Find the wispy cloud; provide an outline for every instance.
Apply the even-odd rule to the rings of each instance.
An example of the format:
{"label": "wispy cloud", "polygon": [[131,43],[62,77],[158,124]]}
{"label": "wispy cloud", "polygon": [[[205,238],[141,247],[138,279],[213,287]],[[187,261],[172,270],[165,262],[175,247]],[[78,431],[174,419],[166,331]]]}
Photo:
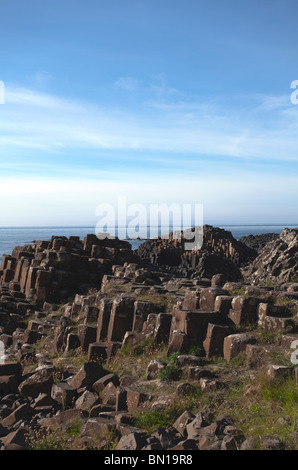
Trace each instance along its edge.
{"label": "wispy cloud", "polygon": [[117,88],[123,89],[125,90],[132,91],[136,90],[139,86],[139,82],[136,78],[127,76],[123,77],[119,77],[114,84]]}
{"label": "wispy cloud", "polygon": [[[250,223],[258,220],[262,223],[271,223],[275,216],[275,211],[281,208],[284,222],[292,220],[297,193],[295,176],[290,175],[281,179],[277,174],[275,177],[236,170],[233,174],[223,178],[220,174],[211,174],[201,179],[194,174],[182,179],[179,173],[169,179],[158,173],[154,177],[154,191],[152,187],[152,179],[146,180],[141,173],[128,175],[124,178],[122,172],[112,172],[102,177],[98,174],[86,180],[78,175],[59,178],[47,176],[40,177],[24,176],[0,177],[0,198],[6,198],[9,193],[9,203],[1,207],[1,224],[8,225],[65,224],[87,224],[96,222],[96,207],[103,203],[113,204],[117,211],[118,196],[126,196],[127,204],[168,203],[203,203],[205,214],[219,223],[226,223],[235,220],[239,223]],[[281,195],[286,194],[287,204]],[[266,201],[261,197],[266,193]]]}
{"label": "wispy cloud", "polygon": [[[161,93],[172,94],[169,101],[156,99],[146,100],[136,108],[114,107],[107,108],[88,102],[78,101],[28,89],[7,87],[6,98],[6,105],[0,108],[0,126],[1,130],[0,147],[7,152],[24,148],[64,151],[73,148],[123,150],[158,151],[173,153],[182,152],[195,155],[234,157],[250,159],[281,160],[298,161],[297,149],[298,139],[297,131],[298,109],[283,97],[260,96],[252,97],[249,105],[249,96],[231,104],[223,101],[185,101],[172,99],[175,93],[170,90],[165,92],[165,85],[161,79]],[[123,85],[131,89],[134,85],[133,81],[123,79]],[[245,106],[250,106],[245,113]]]}

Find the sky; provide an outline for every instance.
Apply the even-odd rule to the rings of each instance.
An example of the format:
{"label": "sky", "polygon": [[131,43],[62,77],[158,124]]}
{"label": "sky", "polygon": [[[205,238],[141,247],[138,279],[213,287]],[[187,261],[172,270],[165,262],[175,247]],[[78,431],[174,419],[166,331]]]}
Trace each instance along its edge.
{"label": "sky", "polygon": [[98,208],[102,203],[117,206],[119,198],[126,198],[127,205],[138,204],[193,204],[203,205],[205,224],[298,224],[298,105],[293,98],[296,88],[290,85],[298,79],[298,0],[62,0],[0,0],[0,77],[4,98],[0,107],[0,226],[95,225],[98,219]]}

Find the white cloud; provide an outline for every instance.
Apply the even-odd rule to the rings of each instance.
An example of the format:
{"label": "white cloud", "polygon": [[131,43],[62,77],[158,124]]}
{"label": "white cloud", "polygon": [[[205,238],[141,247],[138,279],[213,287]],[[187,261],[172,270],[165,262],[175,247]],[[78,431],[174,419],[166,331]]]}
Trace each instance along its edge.
{"label": "white cloud", "polygon": [[[232,156],[241,158],[297,161],[297,130],[298,108],[290,104],[286,107],[283,97],[261,97],[258,103],[254,102],[250,112],[246,113],[241,109],[241,102],[236,106],[224,106],[220,101],[211,103],[172,101],[146,101],[141,109],[107,108],[90,103],[62,98],[28,89],[7,87],[6,98],[6,105],[0,108],[0,121],[1,131],[0,144],[3,151],[10,152],[14,147],[20,151],[22,147],[53,150],[78,148],[95,149],[133,149],[168,152],[181,152],[188,154],[214,155],[227,157]],[[135,86],[133,81],[123,79],[123,83],[130,87]],[[166,87],[161,78],[161,90]]]}
{"label": "white cloud", "polygon": [[36,177],[28,176],[0,177],[0,197],[7,202],[1,206],[1,225],[74,224],[96,224],[96,207],[103,203],[113,204],[116,210],[119,196],[126,197],[128,205],[135,204],[164,203],[169,204],[182,203],[203,204],[205,216],[223,223],[231,223],[233,217],[238,219],[238,223],[247,223],[258,220],[262,223],[274,221],[278,217],[288,218],[288,224],[295,218],[295,206],[297,199],[297,179],[295,175],[282,176],[258,175],[252,172],[242,172],[238,170],[232,174],[224,177],[217,173],[208,175],[201,178],[194,174],[183,178],[177,173],[168,178],[161,174],[156,174],[154,178],[146,179],[141,172],[125,176],[120,172],[107,172],[102,176],[98,174],[88,178],[77,175],[70,177]]}
{"label": "white cloud", "polygon": [[133,91],[137,89],[139,85],[139,81],[136,79],[132,77],[121,77],[115,82],[115,86],[122,89],[130,91]]}

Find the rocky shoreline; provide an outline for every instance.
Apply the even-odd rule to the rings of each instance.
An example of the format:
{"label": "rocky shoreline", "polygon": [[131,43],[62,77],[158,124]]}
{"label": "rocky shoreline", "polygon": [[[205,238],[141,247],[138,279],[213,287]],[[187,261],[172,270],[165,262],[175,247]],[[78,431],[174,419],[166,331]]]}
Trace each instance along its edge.
{"label": "rocky shoreline", "polygon": [[122,450],[289,450],[298,448],[294,400],[291,410],[283,411],[279,419],[287,433],[271,434],[269,424],[267,435],[248,432],[245,418],[237,419],[236,413],[220,413],[222,405],[237,382],[243,383],[244,396],[257,393],[254,385],[261,375],[268,394],[276,384],[295,383],[291,393],[296,397],[298,374],[293,345],[298,339],[298,229],[284,229],[280,236],[269,234],[237,240],[226,230],[204,225],[204,242],[201,250],[185,252],[183,238],[148,240],[133,252],[129,243],[115,239],[100,240],[94,235],[87,235],[83,241],[76,237],[57,237],[21,247],[15,247],[11,254],[3,256],[0,271],[0,340],[6,349],[0,368],[0,446],[2,450],[36,449],[41,446],[83,449]]}

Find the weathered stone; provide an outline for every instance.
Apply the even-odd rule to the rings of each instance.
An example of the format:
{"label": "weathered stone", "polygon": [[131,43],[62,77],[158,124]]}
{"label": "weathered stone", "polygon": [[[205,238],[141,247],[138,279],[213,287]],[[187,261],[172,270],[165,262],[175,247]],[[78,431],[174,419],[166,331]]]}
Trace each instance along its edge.
{"label": "weathered stone", "polygon": [[213,391],[224,387],[223,383],[215,379],[207,378],[203,378],[203,377],[199,379],[200,387],[202,391]]}
{"label": "weathered stone", "polygon": [[181,383],[177,386],[176,391],[177,396],[180,398],[184,398],[187,396],[192,394],[194,390],[194,388],[191,384],[187,382],[188,383]]}
{"label": "weathered stone", "polygon": [[174,428],[181,436],[186,437],[187,437],[187,425],[192,422],[195,418],[195,415],[188,411],[184,411],[177,419],[173,425]]}
{"label": "weathered stone", "polygon": [[110,383],[112,383],[115,387],[119,386],[120,382],[119,381],[119,377],[116,375],[112,373],[108,374],[107,374],[93,383],[92,388],[95,392],[99,393]]}
{"label": "weathered stone", "polygon": [[62,431],[66,431],[72,427],[75,421],[81,421],[85,415],[83,411],[75,409],[70,409],[60,412],[60,413],[49,418],[45,418],[39,421],[40,425],[45,428],[54,429],[54,430],[58,428],[62,430]]}
{"label": "weathered stone", "polygon": [[174,437],[171,433],[164,429],[160,427],[151,435],[151,439],[152,439],[156,438],[159,443],[161,444],[161,448],[164,449],[168,449],[173,447],[173,446],[179,442],[179,440],[175,438]]}
{"label": "weathered stone", "polygon": [[160,371],[164,369],[166,367],[166,363],[156,360],[151,360],[146,369],[146,376],[148,380],[151,380],[156,379]]}
{"label": "weathered stone", "polygon": [[188,336],[184,333],[178,330],[174,330],[172,334],[171,341],[168,347],[167,353],[168,357],[171,353],[176,352],[184,352],[188,351],[190,344]]}
{"label": "weathered stone", "polygon": [[176,360],[176,365],[181,368],[200,366],[202,366],[205,362],[204,358],[193,355],[183,354],[181,355],[179,355]]}
{"label": "weathered stone", "polygon": [[10,375],[12,376],[0,376],[0,395],[6,395],[10,393],[17,393],[18,389],[19,381],[15,375]]}
{"label": "weathered stone", "polygon": [[224,342],[224,359],[228,362],[229,362],[235,357],[241,353],[245,351],[247,344],[253,344],[256,342],[255,338],[245,333],[239,333],[241,334],[236,334],[230,335],[225,337]]}
{"label": "weathered stone", "polygon": [[137,333],[129,331],[128,330],[125,334],[123,339],[121,348],[122,350],[128,347],[128,348],[132,346],[136,340],[140,335]]}
{"label": "weathered stone", "polygon": [[105,361],[107,358],[107,343],[97,342],[95,343],[90,343],[88,349],[88,361]]}
{"label": "weathered stone", "polygon": [[12,335],[5,334],[1,334],[3,335],[0,335],[0,341],[2,341],[2,344],[3,342],[5,348],[7,348],[12,345]]}
{"label": "weathered stone", "polygon": [[[206,337],[207,329],[209,323],[220,324],[222,320],[222,315],[218,312],[201,310],[191,311],[186,311],[176,310],[174,316],[172,327],[172,332],[178,330],[186,335],[187,335],[190,345],[194,345],[203,348],[203,344],[202,344]],[[172,339],[173,332],[172,334],[170,339]]]}
{"label": "weathered stone", "polygon": [[160,344],[161,343],[168,343],[170,335],[172,320],[172,314],[166,313],[159,313],[156,318],[156,323],[154,333],[155,340]]}
{"label": "weathered stone", "polygon": [[134,390],[128,389],[127,392],[126,396],[126,400],[127,408],[128,412],[133,412],[146,402],[149,401],[150,397],[148,393],[136,390]]}
{"label": "weathered stone", "polygon": [[244,435],[239,435],[228,435],[223,438],[221,445],[221,450],[240,450],[241,445],[244,440]]}
{"label": "weathered stone", "polygon": [[148,315],[148,314],[153,313],[155,312],[157,307],[156,306],[153,302],[147,301],[135,301],[134,304],[134,315],[132,329],[133,332],[138,332],[142,331],[143,327],[143,325]]}
{"label": "weathered stone", "polygon": [[111,434],[116,432],[117,428],[117,424],[110,419],[106,419],[101,417],[95,417],[93,418],[89,418],[86,422],[82,429],[81,434],[95,439],[98,441],[99,438],[108,438]]}
{"label": "weathered stone", "polygon": [[221,450],[221,445],[222,441],[217,436],[213,434],[214,435],[208,435],[202,436],[199,440],[199,446],[198,444],[199,450]]}
{"label": "weathered stone", "polygon": [[188,372],[188,380],[191,381],[198,381],[202,378],[211,378],[212,376],[212,372],[207,369],[197,366],[199,367],[189,367]]}
{"label": "weathered stone", "polygon": [[170,448],[171,451],[175,451],[192,450],[199,450],[199,444],[198,440],[194,439],[187,439],[185,440],[180,442],[173,447]]}
{"label": "weathered stone", "polygon": [[245,274],[246,277],[251,283],[256,284],[263,282],[289,281],[297,275],[297,257],[294,255],[297,253],[298,235],[298,229],[292,229],[284,228],[279,237],[266,244],[257,257],[249,266]]}
{"label": "weathered stone", "polygon": [[118,443],[116,447],[116,450],[139,450],[143,448],[141,447],[144,447],[146,443],[146,433],[141,431],[137,432],[133,432],[125,436],[122,436]]}
{"label": "weathered stone", "polygon": [[19,387],[19,391],[22,396],[26,398],[35,398],[41,393],[50,394],[54,379],[53,378],[53,367],[42,367],[37,370],[27,378],[20,383]]}
{"label": "weathered stone", "polygon": [[116,411],[128,410],[127,409],[127,389],[123,387],[119,386],[116,390],[116,398],[115,407]]}
{"label": "weathered stone", "polygon": [[277,438],[273,436],[267,436],[261,438],[260,446],[260,450],[286,450],[286,446],[284,442],[278,438]]}
{"label": "weathered stone", "polygon": [[85,306],[83,314],[85,324],[86,323],[94,323],[98,321],[99,310],[97,307],[88,305],[86,306]]}
{"label": "weathered stone", "polygon": [[232,296],[224,295],[218,295],[220,296],[216,296],[214,304],[214,310],[226,316],[228,316],[229,312],[230,311],[233,297]]}
{"label": "weathered stone", "polygon": [[203,342],[203,346],[207,357],[218,356],[223,356],[223,348],[224,338],[230,334],[231,328],[227,326],[216,325],[212,324],[208,324],[208,327],[205,341]]}
{"label": "weathered stone", "polygon": [[112,381],[108,383],[102,391],[101,394],[101,401],[103,405],[115,406],[116,404],[116,398],[117,388]]}
{"label": "weathered stone", "polygon": [[202,289],[202,290],[200,294],[200,309],[208,311],[208,310],[213,311],[214,311],[215,300],[217,296],[223,295],[227,295],[227,291],[218,287],[210,287],[212,288]]}
{"label": "weathered stone", "polygon": [[113,304],[112,300],[104,298],[102,299],[101,299],[98,305],[99,309],[98,315],[97,330],[96,342],[99,342],[107,340],[108,328],[110,317],[111,309]]}
{"label": "weathered stone", "polygon": [[274,332],[274,331],[278,332],[289,333],[295,332],[296,328],[295,322],[291,319],[282,317],[282,318],[267,316],[264,321],[264,329],[267,331]]}
{"label": "weathered stone", "polygon": [[212,276],[211,281],[211,287],[223,287],[223,284],[224,286],[226,280],[226,276],[224,274],[220,274],[220,273]]}
{"label": "weathered stone", "polygon": [[106,360],[107,364],[113,357],[117,352],[120,348],[121,350],[122,343],[120,342],[109,342],[108,341],[106,350],[107,354],[107,362]]}
{"label": "weathered stone", "polygon": [[35,410],[44,409],[45,407],[51,410],[51,411],[56,410],[59,406],[59,404],[50,396],[44,393],[40,393],[34,400],[32,406]]}
{"label": "weathered stone", "polygon": [[72,406],[74,402],[77,395],[77,393],[76,389],[71,386],[66,382],[60,382],[52,385],[51,394],[52,399],[64,406]]}
{"label": "weathered stone", "polygon": [[28,344],[24,343],[26,344],[23,344],[16,354],[16,357],[19,362],[33,363],[36,362],[36,353],[34,349]]}
{"label": "weathered stone", "polygon": [[191,422],[190,422],[186,425],[186,429],[187,437],[190,439],[194,439],[198,437],[198,434],[201,428],[209,425],[210,424],[209,420],[207,420],[202,412],[199,412]]}
{"label": "weathered stone", "polygon": [[294,371],[293,367],[289,366],[285,366],[279,365],[270,364],[268,367],[267,372],[270,378],[274,379],[279,378],[286,378],[292,375],[293,375]]}
{"label": "weathered stone", "polygon": [[95,393],[85,390],[81,396],[77,399],[74,405],[75,409],[85,410],[89,410],[94,406],[99,403],[99,396]]}
{"label": "weathered stone", "polygon": [[28,427],[22,427],[10,433],[1,439],[5,450],[21,450],[28,449],[28,444],[27,440],[29,436],[30,431]]}
{"label": "weathered stone", "polygon": [[82,324],[78,326],[78,336],[79,338],[82,351],[88,351],[89,344],[96,342],[96,340],[97,328],[95,327],[84,324]]}
{"label": "weathered stone", "polygon": [[80,339],[78,335],[74,333],[69,333],[67,336],[65,349],[64,352],[66,354],[79,348],[81,345]]}
{"label": "weathered stone", "polygon": [[107,373],[99,363],[93,362],[86,362],[69,382],[72,387],[78,389],[87,386],[91,385]]}
{"label": "weathered stone", "polygon": [[26,421],[26,420],[31,418],[34,412],[34,411],[30,405],[26,403],[25,403],[21,405],[9,415],[1,421],[1,425],[6,428],[10,428],[16,423],[21,420],[22,421]]}
{"label": "weathered stone", "polygon": [[34,330],[26,329],[28,330],[25,330],[23,338],[24,343],[30,344],[34,344],[41,339],[42,335],[38,331]]}
{"label": "weathered stone", "polygon": [[185,310],[195,310],[200,308],[200,293],[196,291],[187,290],[184,296],[184,299],[182,309]]}
{"label": "weathered stone", "polygon": [[257,323],[257,315],[258,299],[253,297],[243,296],[237,296],[232,299],[231,308],[229,312],[229,317],[235,325],[246,325],[250,324],[252,325]]}
{"label": "weathered stone", "polygon": [[126,331],[131,331],[133,322],[134,310],[134,298],[122,296],[114,300],[112,307],[107,336],[108,342],[115,342],[122,341]]}
{"label": "weathered stone", "polygon": [[266,328],[266,326],[267,320],[266,322],[267,317],[280,317],[280,318],[284,317],[286,318],[290,316],[289,312],[286,310],[284,306],[274,305],[273,305],[269,303],[259,303],[258,308],[258,326],[262,328]]}
{"label": "weathered stone", "polygon": [[259,369],[262,365],[264,360],[264,356],[266,353],[266,348],[263,346],[248,344],[245,351],[246,353],[246,362],[248,367],[252,369]]}
{"label": "weathered stone", "polygon": [[18,362],[13,362],[9,361],[2,364],[0,364],[0,376],[16,376],[19,382],[21,380],[22,374],[22,367],[20,363]]}
{"label": "weathered stone", "polygon": [[243,441],[240,447],[240,450],[246,450],[244,451],[251,450],[259,450],[260,448],[260,440],[261,440],[259,436],[251,436],[249,437]]}

